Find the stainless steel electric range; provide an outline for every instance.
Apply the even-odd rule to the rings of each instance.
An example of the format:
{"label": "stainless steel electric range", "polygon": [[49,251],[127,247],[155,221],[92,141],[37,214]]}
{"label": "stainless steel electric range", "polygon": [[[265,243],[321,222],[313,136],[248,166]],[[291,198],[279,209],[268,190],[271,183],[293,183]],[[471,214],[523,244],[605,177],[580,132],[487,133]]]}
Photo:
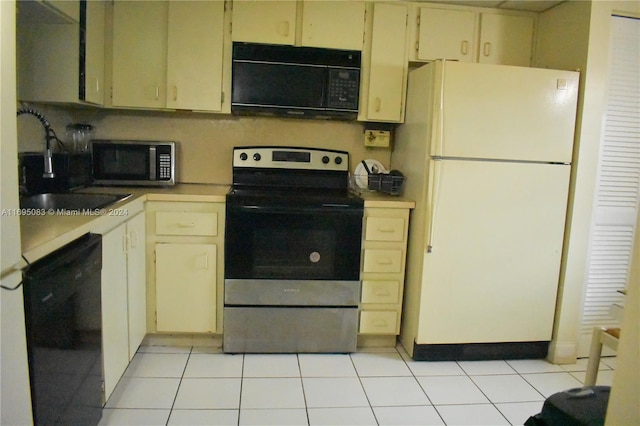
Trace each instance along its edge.
{"label": "stainless steel electric range", "polygon": [[226,198],[224,323],[223,352],[237,353],[353,352],[356,348],[360,278],[361,239],[364,201],[348,189],[349,153],[342,151],[303,148],[251,146],[235,148],[233,152],[233,186]]}

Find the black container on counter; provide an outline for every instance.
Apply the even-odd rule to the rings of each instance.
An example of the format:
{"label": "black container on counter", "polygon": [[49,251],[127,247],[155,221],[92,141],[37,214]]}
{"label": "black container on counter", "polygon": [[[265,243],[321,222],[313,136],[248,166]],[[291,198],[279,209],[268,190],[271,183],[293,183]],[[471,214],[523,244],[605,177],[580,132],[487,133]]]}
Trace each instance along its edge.
{"label": "black container on counter", "polygon": [[86,186],[92,182],[91,169],[91,155],[87,153],[79,154],[57,153],[52,154],[54,178],[47,178],[43,177],[44,167],[44,158],[43,153],[37,152],[25,152],[19,154],[19,163],[20,191],[21,195],[30,195],[44,193],[54,193],[65,192],[71,189]]}

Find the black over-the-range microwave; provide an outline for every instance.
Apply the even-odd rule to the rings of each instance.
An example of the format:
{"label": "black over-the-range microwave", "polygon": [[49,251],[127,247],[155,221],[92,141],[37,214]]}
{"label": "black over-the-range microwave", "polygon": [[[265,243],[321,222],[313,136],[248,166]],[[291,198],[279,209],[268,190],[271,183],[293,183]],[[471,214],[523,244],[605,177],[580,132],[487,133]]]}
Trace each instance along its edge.
{"label": "black over-the-range microwave", "polygon": [[232,95],[231,110],[233,114],[247,115],[252,114],[277,115],[310,118],[326,118],[351,120],[356,118],[358,112],[361,60],[361,52],[357,51],[304,47],[285,46],[235,42],[233,46],[232,63]]}
{"label": "black over-the-range microwave", "polygon": [[92,140],[92,162],[93,184],[103,185],[160,186],[173,185],[176,181],[176,143],[172,141],[109,140]]}

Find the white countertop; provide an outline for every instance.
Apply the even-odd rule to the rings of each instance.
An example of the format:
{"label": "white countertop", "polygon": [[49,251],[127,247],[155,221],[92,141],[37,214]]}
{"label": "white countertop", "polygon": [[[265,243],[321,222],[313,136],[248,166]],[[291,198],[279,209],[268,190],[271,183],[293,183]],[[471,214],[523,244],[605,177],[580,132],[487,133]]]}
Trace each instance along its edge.
{"label": "white countertop", "polygon": [[[30,262],[34,262],[79,237],[89,232],[98,233],[105,233],[137,214],[144,211],[144,202],[149,201],[212,202],[225,202],[225,197],[229,189],[229,185],[195,184],[178,184],[172,187],[155,188],[123,187],[97,187],[85,188],[77,192],[106,193],[132,193],[130,197],[109,206],[96,215],[82,215],[46,214],[38,216],[21,216],[21,244],[23,256]],[[365,201],[365,207],[392,208],[415,208],[415,202],[400,197],[374,192],[365,192],[360,194]]]}

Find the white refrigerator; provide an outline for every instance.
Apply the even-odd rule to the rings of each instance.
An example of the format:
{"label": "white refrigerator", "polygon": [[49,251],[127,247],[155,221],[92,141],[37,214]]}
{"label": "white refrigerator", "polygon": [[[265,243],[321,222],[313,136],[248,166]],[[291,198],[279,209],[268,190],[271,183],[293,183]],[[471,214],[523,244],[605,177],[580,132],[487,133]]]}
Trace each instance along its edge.
{"label": "white refrigerator", "polygon": [[[558,285],[568,197],[579,76],[578,72],[446,61],[436,61],[411,71],[409,77],[405,123],[397,128],[390,165],[407,175],[403,196],[417,201],[411,216],[401,343],[415,359],[483,359],[485,355],[466,349],[484,346],[490,358],[535,356],[551,339]],[[535,354],[522,353],[517,343],[535,343]]]}

